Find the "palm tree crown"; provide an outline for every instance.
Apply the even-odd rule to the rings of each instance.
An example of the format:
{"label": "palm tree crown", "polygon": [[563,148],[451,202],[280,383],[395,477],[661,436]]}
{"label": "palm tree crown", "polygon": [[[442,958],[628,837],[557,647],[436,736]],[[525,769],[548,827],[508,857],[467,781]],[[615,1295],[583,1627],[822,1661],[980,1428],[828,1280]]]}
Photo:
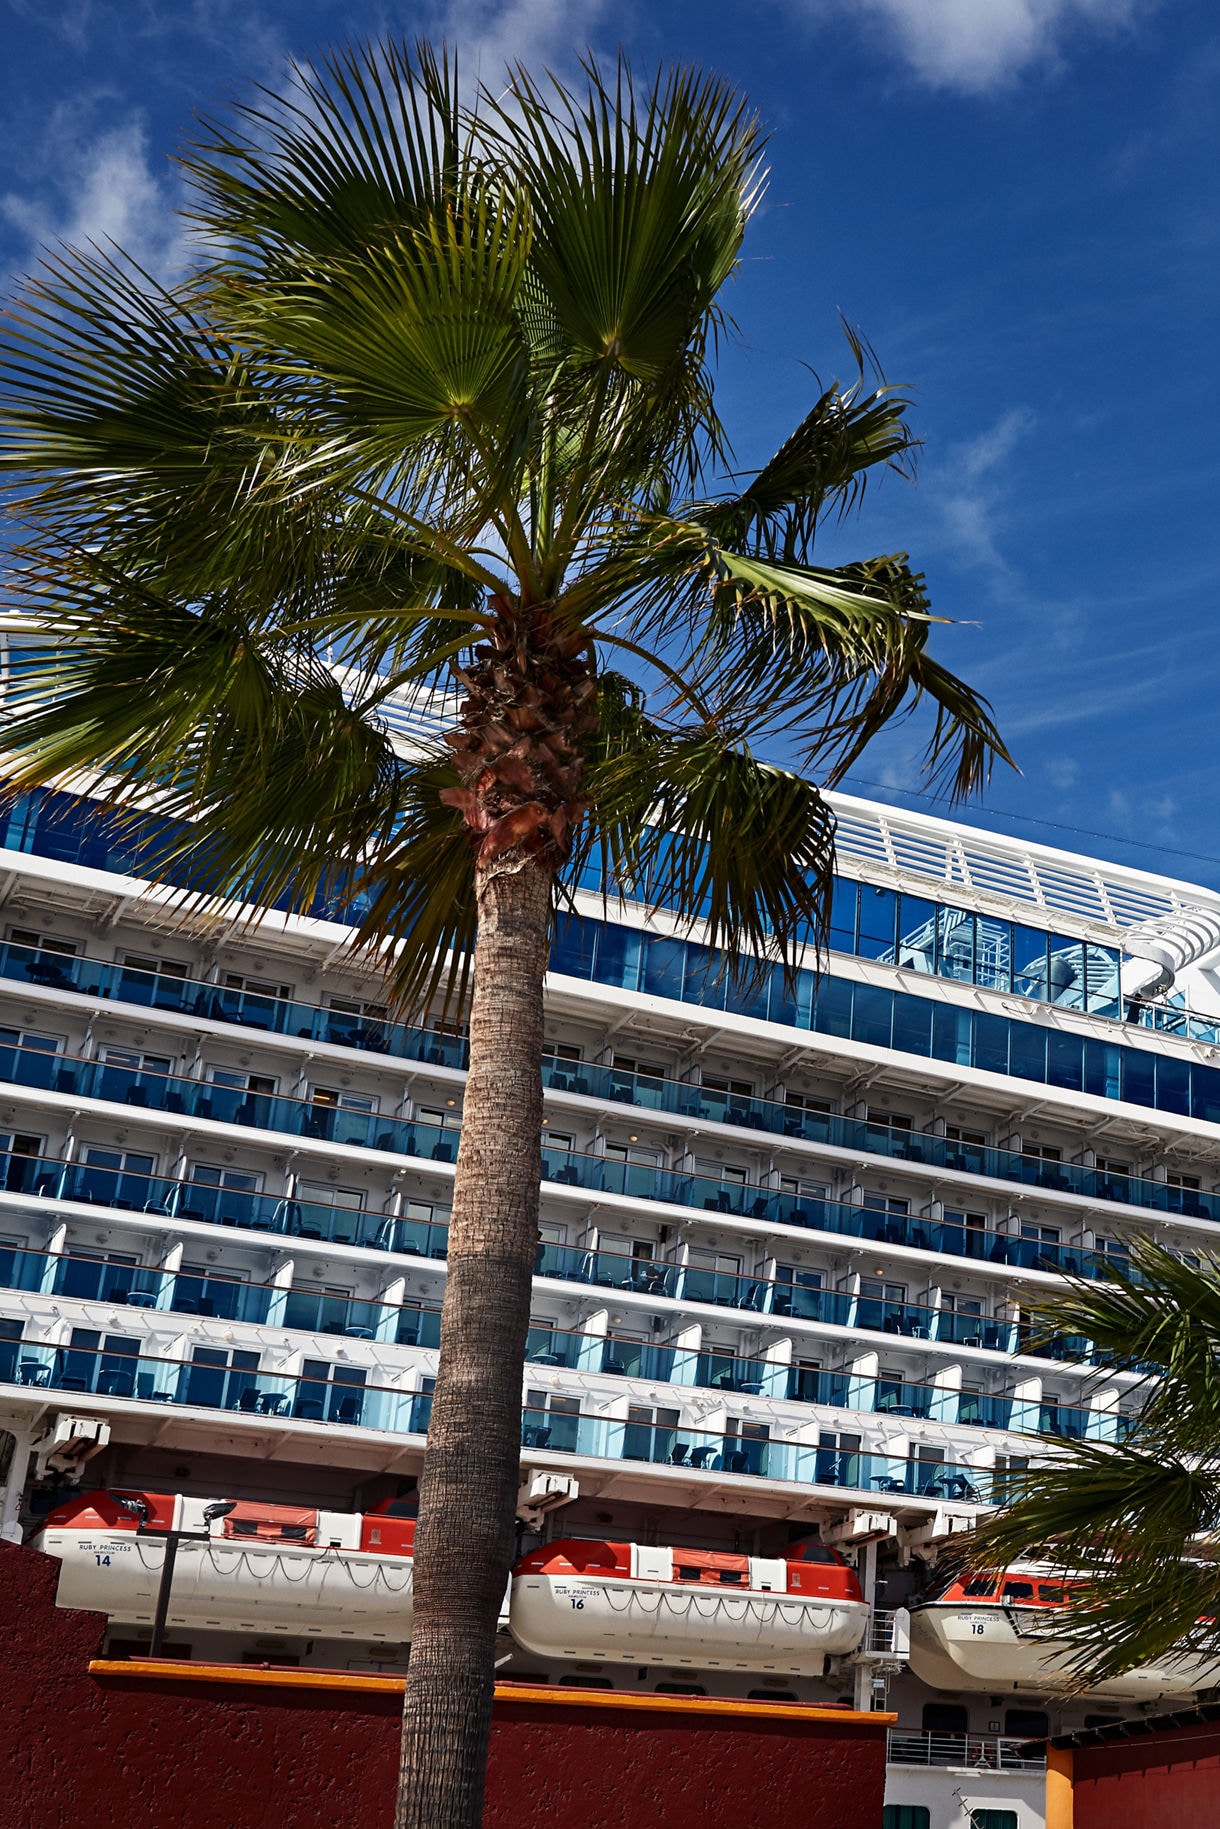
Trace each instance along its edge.
{"label": "palm tree crown", "polygon": [[[337,54],[290,95],[239,111],[236,131],[210,130],[184,161],[208,258],[173,290],[101,250],[60,252],[27,285],[10,321],[4,459],[30,539],[17,588],[69,645],[53,681],[58,702],[11,727],[17,781],[102,769],[116,797],[156,778],[161,808],[187,816],[218,877],[301,898],[361,867],[380,890],[361,937],[414,936],[399,962],[404,993],[473,939],[473,871],[461,828],[478,830],[483,861],[522,845],[555,861],[599,847],[618,882],[643,892],[663,874],[671,899],[705,909],[714,940],[757,942],[817,926],[830,863],[831,819],[814,785],[756,760],[758,746],[787,737],[807,769],[833,784],[882,724],[926,695],[936,710],[928,763],[967,793],[1002,749],[985,704],[930,657],[928,602],[904,554],[828,569],[813,563],[818,527],[857,504],[873,469],[906,467],[913,445],[901,396],[865,382],[864,350],[852,339],[856,382],[826,389],[775,457],[744,485],[707,489],[726,456],[708,358],[726,323],[719,300],[761,184],[758,127],[723,83],[677,71],[640,94],[622,65],[609,83],[590,65],[583,96],[515,74],[508,98],[462,108],[453,65],[393,44]],[[386,697],[423,691],[451,668],[466,708],[447,750],[397,755],[377,714]],[[528,705],[503,703],[506,657],[531,674]],[[471,784],[491,776],[494,804],[475,810]]]}

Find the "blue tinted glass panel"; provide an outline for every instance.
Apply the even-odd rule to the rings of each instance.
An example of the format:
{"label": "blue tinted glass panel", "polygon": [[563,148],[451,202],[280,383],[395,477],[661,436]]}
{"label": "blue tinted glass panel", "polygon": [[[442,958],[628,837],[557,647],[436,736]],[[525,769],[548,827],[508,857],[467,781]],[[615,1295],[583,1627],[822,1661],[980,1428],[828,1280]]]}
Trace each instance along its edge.
{"label": "blue tinted glass panel", "polygon": [[813,973],[803,969],[796,972],[793,986],[786,985],[783,967],[774,966],[771,973],[769,1018],[773,1022],[806,1028],[810,1026],[813,995],[816,980]]}
{"label": "blue tinted glass panel", "polygon": [[974,976],[975,920],[972,912],[943,906],[938,913],[938,970],[940,975],[971,983]]}
{"label": "blue tinted glass panel", "polygon": [[861,883],[859,902],[859,924],[857,950],[859,955],[894,963],[897,911],[897,895],[891,890]]}
{"label": "blue tinted glass panel", "polygon": [[586,922],[575,916],[560,913],[556,919],[550,966],[556,972],[587,979],[593,977],[595,945],[602,923]]}
{"label": "blue tinted glass panel", "polygon": [[1010,1072],[1014,1075],[1044,1082],[1046,1075],[1046,1031],[1027,1023],[1013,1022],[1010,1028]]}
{"label": "blue tinted glass panel", "polygon": [[681,1000],[684,992],[685,943],[679,939],[664,937],[645,938],[643,945],[641,989],[650,994]]}
{"label": "blue tinted glass panel", "polygon": [[937,908],[935,903],[904,894],[900,900],[899,923],[898,963],[905,968],[932,975],[936,969]]}
{"label": "blue tinted glass panel", "polygon": [[707,1007],[718,1009],[724,1008],[728,974],[724,955],[718,950],[688,943],[686,963],[686,998]]}
{"label": "blue tinted glass panel", "polygon": [[933,1055],[937,1058],[966,1066],[971,1065],[972,1039],[971,1012],[946,1005],[936,1005],[934,1009],[933,1036]]}
{"label": "blue tinted glass panel", "polygon": [[852,985],[846,981],[827,979],[818,984],[811,1025],[819,1032],[844,1037],[851,1036]]}
{"label": "blue tinted glass panel", "polygon": [[1012,951],[1013,989],[1021,995],[1040,1000],[1047,1001],[1048,959],[1048,935],[1043,931],[1015,925],[1013,929]]}
{"label": "blue tinted glass panel", "polygon": [[1086,1004],[1085,946],[1083,942],[1051,934],[1048,971],[1050,1000],[1065,1007],[1083,1009]]}
{"label": "blue tinted glass panel", "polygon": [[1011,923],[980,914],[976,919],[976,942],[975,979],[978,984],[990,989],[1006,992],[1011,989]]}
{"label": "blue tinted glass panel", "polygon": [[1004,1074],[1009,1072],[1009,1023],[1006,1018],[984,1013],[976,1013],[974,1019],[975,1035],[974,1064],[978,1069]]}
{"label": "blue tinted glass panel", "polygon": [[858,886],[855,880],[835,876],[834,883],[829,940],[830,949],[850,953],[855,951],[856,929],[856,917]]}
{"label": "blue tinted glass panel", "polygon": [[1084,1044],[1080,1037],[1050,1031],[1047,1038],[1047,1083],[1060,1087],[1075,1090],[1083,1090],[1084,1059]]}
{"label": "blue tinted glass panel", "polygon": [[1121,1014],[1120,975],[1121,956],[1117,950],[1100,946],[1090,942],[1087,947],[1086,957],[1087,1007],[1091,1012],[1117,1019]]}
{"label": "blue tinted glass panel", "polygon": [[1205,1122],[1220,1123],[1220,1069],[1201,1066],[1195,1066],[1192,1071],[1193,1116]]}
{"label": "blue tinted glass panel", "polygon": [[727,1011],[765,1021],[768,1016],[771,969],[764,965],[760,970],[752,971],[744,978],[736,979],[726,972],[724,1006]]}
{"label": "blue tinted glass panel", "polygon": [[1122,1096],[1125,1101],[1150,1106],[1155,1105],[1155,1057],[1124,1048],[1122,1063]]}
{"label": "blue tinted glass panel", "polygon": [[898,993],[895,998],[893,1037],[892,1047],[900,1051],[926,1056],[931,1055],[932,1021],[933,1004],[928,1000]]}
{"label": "blue tinted glass panel", "polygon": [[1120,1097],[1120,1075],[1121,1049],[1116,1045],[1089,1040],[1085,1046],[1085,1079],[1084,1090],[1094,1096],[1115,1099]]}
{"label": "blue tinted glass panel", "polygon": [[857,985],[855,989],[853,1034],[855,1041],[888,1049],[892,1044],[894,993],[884,988],[867,985]]}
{"label": "blue tinted glass panel", "polygon": [[601,925],[597,951],[597,976],[600,982],[631,990],[638,989],[640,946],[641,937],[638,930],[611,924]]}
{"label": "blue tinted glass panel", "polygon": [[1186,1115],[1190,1115],[1190,1066],[1187,1062],[1161,1057],[1156,1062],[1156,1103],[1158,1108]]}

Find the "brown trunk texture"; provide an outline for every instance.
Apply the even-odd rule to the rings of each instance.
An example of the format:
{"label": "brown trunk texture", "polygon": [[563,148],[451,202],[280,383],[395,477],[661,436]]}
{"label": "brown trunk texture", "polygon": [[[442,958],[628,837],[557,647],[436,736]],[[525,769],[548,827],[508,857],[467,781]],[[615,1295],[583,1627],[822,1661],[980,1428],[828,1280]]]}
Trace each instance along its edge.
{"label": "brown trunk texture", "polygon": [[546,862],[527,856],[514,871],[501,863],[479,873],[479,917],[470,1023],[470,1061],[449,1237],[447,1286],[442,1313],[441,1354],[422,1480],[414,1565],[415,1620],[406,1691],[397,1829],[479,1829],[492,1710],[496,1624],[512,1562],[520,1471],[522,1376],[536,1250],[540,1178],[542,991],[547,962],[552,871]]}

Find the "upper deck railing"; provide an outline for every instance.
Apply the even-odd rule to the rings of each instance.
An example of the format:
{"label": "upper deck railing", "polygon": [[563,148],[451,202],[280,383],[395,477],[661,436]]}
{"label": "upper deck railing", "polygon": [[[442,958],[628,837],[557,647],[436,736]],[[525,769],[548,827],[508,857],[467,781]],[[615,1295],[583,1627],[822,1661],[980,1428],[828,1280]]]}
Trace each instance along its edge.
{"label": "upper deck railing", "polygon": [[[1155,1212],[1220,1222],[1220,1196],[1135,1176],[1059,1162],[760,1098],[730,1094],[653,1074],[547,1057],[542,1070],[547,1089],[831,1147]],[[465,1067],[467,1045],[461,1036],[431,1028],[363,1017],[255,993],[8,943],[0,943],[0,977],[271,1032],[454,1069]],[[399,1119],[347,1111],[275,1096],[237,1093],[189,1078],[143,1073],[103,1064],[0,1047],[0,1078],[96,1097],[358,1145],[421,1154],[410,1142],[420,1127]],[[1103,1275],[1102,1263],[1085,1252],[983,1232],[967,1238],[961,1226],[849,1217],[833,1229],[1019,1266]],[[1130,1096],[1155,1087],[1175,1109],[1191,1101],[1192,1075],[1200,1076],[1199,1103],[1211,1100],[1213,1078],[1220,1122],[1220,1072],[1060,1036],[1076,1044],[1079,1072],[1095,1089],[1111,1080]],[[779,1217],[769,1209],[753,1215],[725,1184],[718,1193],[700,1192],[696,1201],[746,1216]],[[457,1145],[454,1133],[425,1143],[438,1158]],[[766,1190],[750,1188],[747,1207],[755,1206]],[[1133,1056],[1133,1061],[1105,1060],[1105,1054]],[[640,1176],[632,1190],[647,1198]]]}

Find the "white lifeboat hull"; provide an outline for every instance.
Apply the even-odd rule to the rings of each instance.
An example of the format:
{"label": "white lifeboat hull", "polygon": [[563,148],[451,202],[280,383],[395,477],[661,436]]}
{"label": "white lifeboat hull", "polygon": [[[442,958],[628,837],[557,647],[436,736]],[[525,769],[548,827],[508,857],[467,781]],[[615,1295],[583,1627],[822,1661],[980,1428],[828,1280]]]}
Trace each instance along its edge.
{"label": "white lifeboat hull", "polygon": [[850,1654],[862,1639],[869,1612],[866,1603],[818,1597],[718,1589],[674,1583],[539,1573],[520,1576],[513,1581],[509,1623],[512,1636],[525,1650],[546,1658],[632,1664],[664,1663],[705,1668],[817,1676],[823,1673],[826,1656]]}
{"label": "white lifeboat hull", "polygon": [[[1017,1617],[1015,1626],[1009,1609],[993,1606],[933,1605],[911,1611],[909,1666],[919,1679],[938,1689],[1055,1692],[1072,1687],[1072,1641],[1049,1631],[1045,1609],[1021,1607],[1010,1610]],[[1220,1665],[1194,1658],[1179,1664],[1148,1664],[1089,1689],[1089,1696],[1116,1700],[1143,1701],[1182,1697],[1220,1682]]]}
{"label": "white lifeboat hull", "polygon": [[[168,1621],[175,1627],[240,1629],[396,1642],[410,1638],[413,1620],[411,1560],[332,1548],[284,1547],[216,1538],[209,1542],[183,1541],[179,1544],[171,1591]],[[40,1547],[61,1560],[57,1605],[103,1612],[116,1622],[147,1625],[153,1621],[165,1551],[163,1540],[126,1530],[86,1532],[74,1529],[45,1531]]]}

